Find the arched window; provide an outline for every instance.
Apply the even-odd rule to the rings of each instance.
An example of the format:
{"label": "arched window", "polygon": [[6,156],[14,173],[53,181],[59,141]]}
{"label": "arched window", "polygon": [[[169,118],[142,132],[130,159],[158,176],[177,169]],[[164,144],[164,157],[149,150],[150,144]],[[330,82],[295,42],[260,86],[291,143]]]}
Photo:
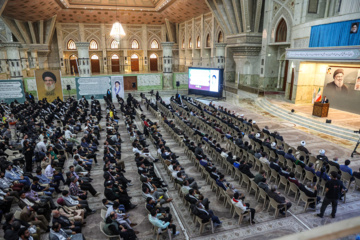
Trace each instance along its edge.
{"label": "arched window", "polygon": [[77,56],[75,55],[71,55],[69,59],[72,60],[76,60],[77,58]]}
{"label": "arched window", "polygon": [[206,40],[206,47],[210,47],[211,45],[210,34],[208,34]]}
{"label": "arched window", "polygon": [[133,54],[131,57],[131,59],[138,59],[139,58],[137,54]]}
{"label": "arched window", "polygon": [[95,40],[91,40],[90,43],[90,44],[89,48],[93,50],[97,50],[98,48],[98,44]]}
{"label": "arched window", "polygon": [[157,55],[153,53],[153,54],[150,55],[150,59],[156,59],[157,57]]}
{"label": "arched window", "polygon": [[91,56],[91,59],[96,60],[100,59],[99,58],[99,56],[95,54]]}
{"label": "arched window", "polygon": [[76,46],[75,42],[71,39],[70,39],[67,44],[67,49],[70,50],[76,50]]}
{"label": "arched window", "polygon": [[157,40],[154,39],[151,43],[151,49],[159,49],[159,45]]}
{"label": "arched window", "polygon": [[202,47],[201,46],[200,36],[197,37],[196,47],[198,48]]}
{"label": "arched window", "polygon": [[113,40],[111,43],[111,44],[110,48],[113,49],[118,49],[119,47],[119,43],[117,41]]}
{"label": "arched window", "polygon": [[183,39],[182,42],[182,49],[185,49],[185,39]]}
{"label": "arched window", "polygon": [[132,43],[131,47],[132,45],[132,49],[139,49],[139,44],[137,40],[133,40]]}
{"label": "arched window", "polygon": [[285,20],[282,18],[279,23],[277,28],[276,33],[275,42],[286,42],[287,34],[287,26]]}
{"label": "arched window", "polygon": [[192,46],[192,39],[190,37],[189,42],[189,47],[191,50]]}
{"label": "arched window", "polygon": [[112,59],[119,59],[119,56],[117,54],[113,54],[111,58]]}
{"label": "arched window", "polygon": [[218,35],[218,43],[223,43],[223,34],[221,30]]}

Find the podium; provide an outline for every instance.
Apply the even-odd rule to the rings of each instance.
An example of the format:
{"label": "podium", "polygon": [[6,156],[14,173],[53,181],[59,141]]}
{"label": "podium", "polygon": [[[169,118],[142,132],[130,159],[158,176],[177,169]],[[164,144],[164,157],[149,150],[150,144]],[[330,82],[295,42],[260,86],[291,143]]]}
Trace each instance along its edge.
{"label": "podium", "polygon": [[322,117],[326,117],[328,116],[329,104],[330,103],[327,103],[315,102],[313,107],[313,111],[312,115],[315,116]]}

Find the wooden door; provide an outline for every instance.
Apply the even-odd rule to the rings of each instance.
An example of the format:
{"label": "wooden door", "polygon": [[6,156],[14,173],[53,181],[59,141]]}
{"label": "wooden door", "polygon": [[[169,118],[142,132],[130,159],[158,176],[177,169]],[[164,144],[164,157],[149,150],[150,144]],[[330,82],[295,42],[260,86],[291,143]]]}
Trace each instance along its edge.
{"label": "wooden door", "polygon": [[288,72],[288,65],[289,61],[287,60],[285,61],[284,74],[284,78],[283,82],[282,91],[285,91],[286,87],[287,78]]}
{"label": "wooden door", "polygon": [[91,67],[92,73],[100,73],[100,66],[99,59],[91,59]]}
{"label": "wooden door", "polygon": [[158,61],[157,63],[157,58],[150,58],[150,71],[158,71],[158,66],[157,68]]}
{"label": "wooden door", "polygon": [[75,74],[73,73],[77,74],[78,72],[77,62],[76,59],[72,59],[71,61],[70,59],[70,66],[71,74]]}
{"label": "wooden door", "polygon": [[131,70],[132,72],[137,71],[139,71],[139,59],[132,58],[131,61]]}
{"label": "wooden door", "polygon": [[120,72],[120,66],[119,59],[111,59],[112,71],[113,73]]}
{"label": "wooden door", "polygon": [[291,79],[290,89],[289,96],[289,100],[293,99],[292,98],[293,87],[294,81],[294,68],[292,68]]}
{"label": "wooden door", "polygon": [[137,76],[124,76],[124,88],[125,92],[127,90],[137,90]]}

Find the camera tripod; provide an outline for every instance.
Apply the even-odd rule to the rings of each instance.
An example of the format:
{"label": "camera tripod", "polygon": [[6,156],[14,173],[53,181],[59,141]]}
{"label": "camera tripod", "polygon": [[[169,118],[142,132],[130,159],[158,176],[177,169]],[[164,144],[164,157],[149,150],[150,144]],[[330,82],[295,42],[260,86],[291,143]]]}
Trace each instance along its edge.
{"label": "camera tripod", "polygon": [[354,155],[360,155],[360,153],[359,153],[356,151],[358,147],[360,144],[360,136],[355,147],[351,155],[352,158]]}

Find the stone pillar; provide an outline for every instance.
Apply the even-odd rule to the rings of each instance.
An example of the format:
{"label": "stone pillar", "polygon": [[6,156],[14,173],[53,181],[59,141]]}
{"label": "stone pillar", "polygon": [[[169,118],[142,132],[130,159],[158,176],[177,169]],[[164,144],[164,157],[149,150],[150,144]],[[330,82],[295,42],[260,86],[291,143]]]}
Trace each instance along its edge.
{"label": "stone pillar", "polygon": [[35,49],[31,50],[31,57],[30,68],[32,68],[39,69],[38,54],[37,50],[33,50]]}
{"label": "stone pillar", "polygon": [[20,54],[22,66],[22,70],[31,70],[29,69],[28,56],[27,49],[21,49]]}
{"label": "stone pillar", "polygon": [[172,48],[174,44],[173,42],[162,42],[161,45],[162,45],[163,53],[163,89],[173,89],[173,76],[172,65],[173,57]]}
{"label": "stone pillar", "polygon": [[225,48],[227,44],[225,43],[215,43],[216,51],[216,58],[215,67],[222,69],[226,68],[225,67]]}
{"label": "stone pillar", "polygon": [[79,76],[82,77],[91,77],[91,71],[89,53],[89,42],[77,42],[76,45],[78,52],[78,64]]}
{"label": "stone pillar", "polygon": [[281,88],[280,87],[280,83],[282,72],[282,67],[284,60],[280,60],[279,63],[278,77],[277,82],[277,89]]}
{"label": "stone pillar", "polygon": [[20,43],[10,42],[6,42],[8,43],[2,43],[2,46],[5,47],[7,55],[7,61],[9,66],[10,76],[11,79],[20,79],[23,77],[22,74],[22,70],[20,56],[19,51]]}

